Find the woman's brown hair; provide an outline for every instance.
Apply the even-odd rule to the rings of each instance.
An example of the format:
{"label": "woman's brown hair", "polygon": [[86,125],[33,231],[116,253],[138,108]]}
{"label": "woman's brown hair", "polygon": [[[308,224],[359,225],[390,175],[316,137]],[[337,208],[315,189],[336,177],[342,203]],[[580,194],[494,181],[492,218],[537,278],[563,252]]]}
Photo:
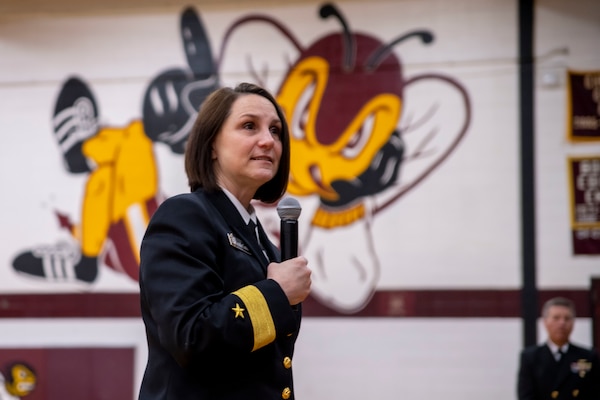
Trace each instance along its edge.
{"label": "woman's brown hair", "polygon": [[224,123],[230,114],[232,106],[236,99],[243,95],[254,94],[264,97],[272,103],[282,124],[280,135],[282,146],[282,152],[278,170],[276,174],[272,179],[261,186],[255,193],[253,198],[270,204],[281,198],[287,189],[290,165],[290,152],[289,129],[283,113],[273,96],[266,90],[259,86],[249,83],[241,83],[234,88],[223,87],[210,94],[202,104],[186,145],[185,156],[185,170],[188,178],[188,182],[191,192],[201,188],[208,191],[215,191],[220,189],[217,181],[212,154],[213,144]]}

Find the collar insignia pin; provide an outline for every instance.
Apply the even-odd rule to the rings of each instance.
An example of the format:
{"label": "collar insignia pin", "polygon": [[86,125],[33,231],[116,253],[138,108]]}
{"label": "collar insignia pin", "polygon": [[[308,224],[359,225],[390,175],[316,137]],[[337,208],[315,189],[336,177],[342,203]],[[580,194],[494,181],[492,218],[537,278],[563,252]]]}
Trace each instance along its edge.
{"label": "collar insignia pin", "polygon": [[247,254],[251,255],[251,251],[250,250],[242,240],[238,238],[232,233],[227,233],[227,237],[230,245],[235,248],[242,251]]}

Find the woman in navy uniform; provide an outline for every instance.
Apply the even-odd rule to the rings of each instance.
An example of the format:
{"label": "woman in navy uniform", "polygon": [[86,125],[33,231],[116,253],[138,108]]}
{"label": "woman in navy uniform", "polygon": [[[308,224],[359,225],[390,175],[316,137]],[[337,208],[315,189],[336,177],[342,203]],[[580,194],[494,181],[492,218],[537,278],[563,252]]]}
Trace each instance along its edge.
{"label": "woman in navy uniform", "polygon": [[281,262],[278,248],[269,240],[257,219],[251,201],[255,199],[272,204],[282,197],[287,187],[290,160],[289,131],[283,114],[272,95],[256,85],[243,83],[233,89],[221,88],[211,94],[201,107],[186,147],[185,167],[191,192],[171,197],[161,204],[149,223],[141,248],[140,281],[142,316],[145,324],[148,346],[148,361],[139,394],[140,400],[293,399],[292,358],[301,320],[301,303],[309,294],[311,273],[303,256]]}
{"label": "woman in navy uniform", "polygon": [[595,350],[586,349],[569,342],[570,335],[574,326],[575,308],[572,301],[565,298],[557,297],[549,300],[543,305],[542,315],[543,321],[548,334],[548,341],[542,345],[530,347],[521,352],[518,380],[518,400],[531,400],[572,399],[595,400],[600,399],[600,364],[598,355]]}

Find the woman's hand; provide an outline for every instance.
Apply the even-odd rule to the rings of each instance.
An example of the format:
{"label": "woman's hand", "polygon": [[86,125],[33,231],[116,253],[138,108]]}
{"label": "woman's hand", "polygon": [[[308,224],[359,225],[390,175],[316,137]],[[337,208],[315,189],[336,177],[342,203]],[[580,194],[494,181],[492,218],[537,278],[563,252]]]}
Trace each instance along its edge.
{"label": "woman's hand", "polygon": [[307,267],[308,262],[305,257],[299,256],[285,261],[281,263],[270,263],[267,272],[267,278],[272,279],[278,283],[288,298],[290,305],[295,305],[303,301],[310,294],[311,280],[311,270]]}

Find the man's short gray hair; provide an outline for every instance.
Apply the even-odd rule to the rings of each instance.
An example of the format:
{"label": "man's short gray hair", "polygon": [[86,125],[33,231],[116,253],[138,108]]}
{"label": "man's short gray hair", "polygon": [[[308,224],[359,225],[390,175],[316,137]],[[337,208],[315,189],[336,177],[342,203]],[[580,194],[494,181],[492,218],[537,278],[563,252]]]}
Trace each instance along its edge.
{"label": "man's short gray hair", "polygon": [[546,317],[548,313],[549,308],[553,306],[560,306],[569,308],[574,318],[575,316],[575,306],[573,301],[567,298],[563,297],[555,297],[546,301],[543,306],[542,311],[542,317]]}

